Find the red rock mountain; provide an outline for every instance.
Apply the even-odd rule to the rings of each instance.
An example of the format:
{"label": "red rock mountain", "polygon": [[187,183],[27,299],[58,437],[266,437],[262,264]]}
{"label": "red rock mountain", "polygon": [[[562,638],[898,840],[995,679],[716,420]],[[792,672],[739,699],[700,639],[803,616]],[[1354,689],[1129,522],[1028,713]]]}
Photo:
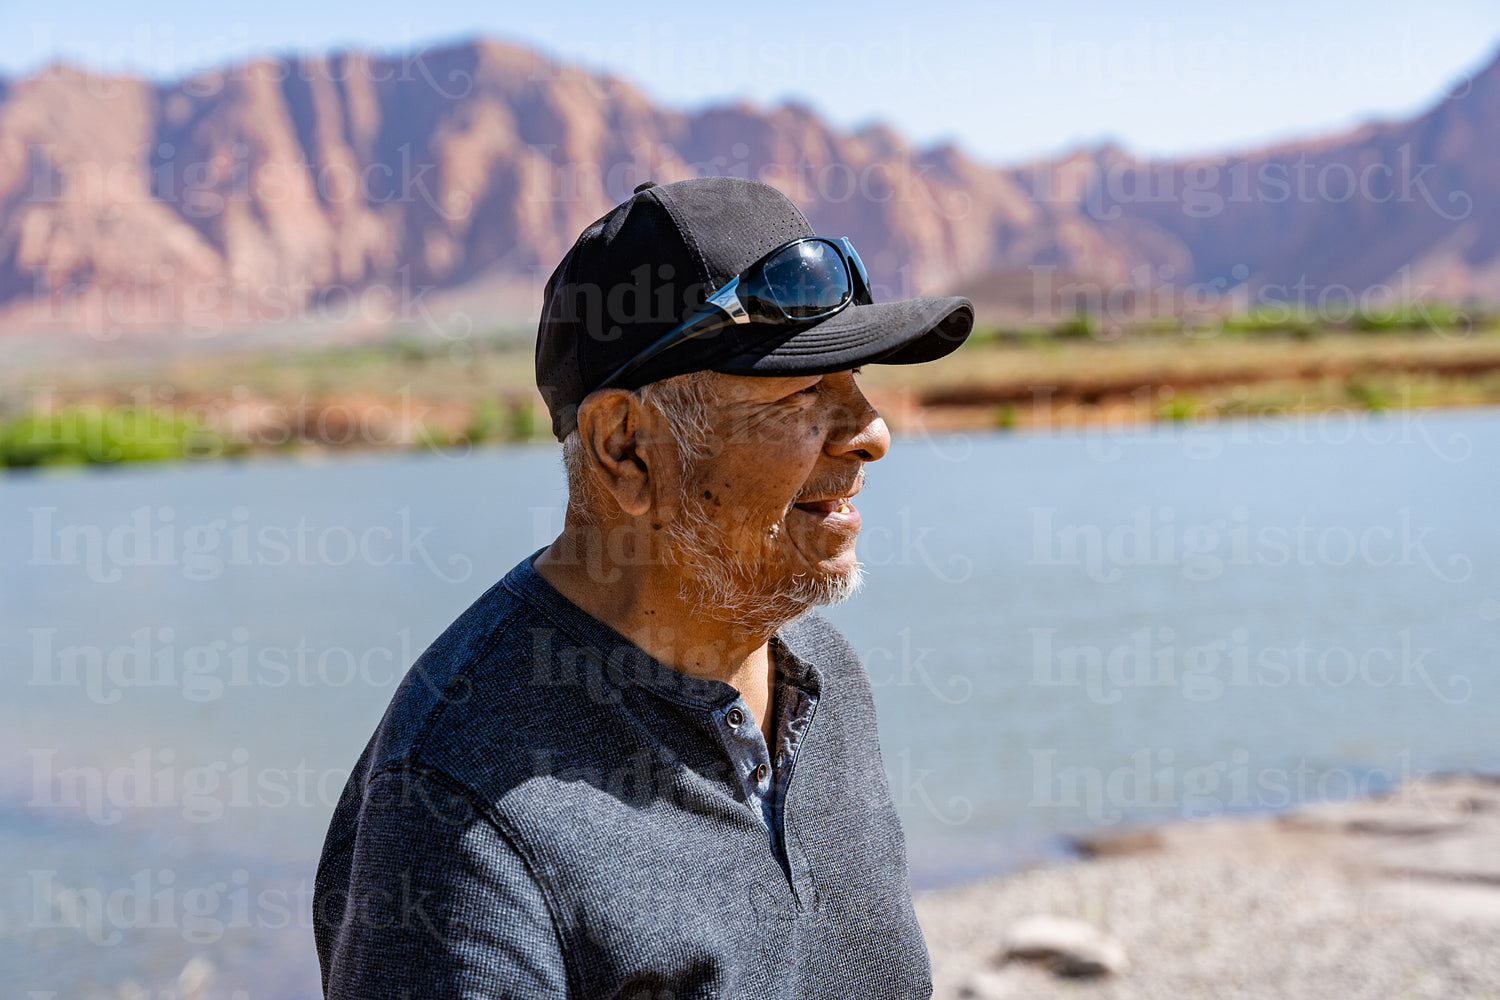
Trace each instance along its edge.
{"label": "red rock mountain", "polygon": [[423,324],[433,290],[521,315],[538,307],[540,286],[577,232],[642,182],[717,173],[757,177],[785,189],[821,232],[853,237],[885,297],[963,289],[995,299],[1071,310],[1335,302],[1357,295],[1500,299],[1500,62],[1460,85],[1415,121],[1367,126],[1336,137],[1215,158],[1151,162],[1108,147],[1013,168],[985,167],[951,146],[920,151],[886,128],[839,132],[804,108],[721,107],[690,114],[657,107],[625,81],[556,64],[537,52],[490,40],[387,58],[360,53],[250,62],[168,83],[95,76],[62,65],[0,86],[0,332],[58,328],[108,337],[122,330],[207,332],[292,319]]}

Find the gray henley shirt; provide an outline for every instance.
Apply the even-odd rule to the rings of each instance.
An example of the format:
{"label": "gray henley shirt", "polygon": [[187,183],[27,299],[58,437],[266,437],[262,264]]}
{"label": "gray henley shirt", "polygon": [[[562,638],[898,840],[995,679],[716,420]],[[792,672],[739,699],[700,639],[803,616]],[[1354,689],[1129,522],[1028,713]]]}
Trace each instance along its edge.
{"label": "gray henley shirt", "polygon": [[527,558],[469,608],[412,666],[354,770],[327,834],[314,892],[315,933],[327,998],[425,997],[696,998],[930,997],[930,968],[909,893],[903,838],[882,767],[868,678],[850,646],[824,619],[812,613],[785,627],[771,642],[776,670],[774,747],[768,747],[737,691],[724,683],[690,677],[659,662],[572,604],[535,572]]}

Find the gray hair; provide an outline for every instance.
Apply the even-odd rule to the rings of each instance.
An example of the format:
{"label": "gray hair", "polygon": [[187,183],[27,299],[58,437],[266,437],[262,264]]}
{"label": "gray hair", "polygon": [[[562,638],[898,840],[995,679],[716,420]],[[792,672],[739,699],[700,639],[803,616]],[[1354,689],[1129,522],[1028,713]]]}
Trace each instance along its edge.
{"label": "gray hair", "polygon": [[[700,371],[672,377],[645,385],[636,391],[645,404],[655,409],[664,419],[678,447],[684,474],[706,455],[712,433],[710,417],[712,372]],[[605,505],[613,502],[594,479],[588,464],[588,452],[576,427],[563,441],[563,460],[568,489],[567,517],[571,523],[594,524]]]}

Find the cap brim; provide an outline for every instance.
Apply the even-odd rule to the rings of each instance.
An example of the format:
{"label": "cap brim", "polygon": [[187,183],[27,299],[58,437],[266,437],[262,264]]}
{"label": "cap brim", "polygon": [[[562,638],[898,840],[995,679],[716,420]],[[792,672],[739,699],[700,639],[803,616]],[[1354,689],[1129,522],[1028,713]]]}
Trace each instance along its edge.
{"label": "cap brim", "polygon": [[[727,374],[770,376],[801,374],[825,374],[869,364],[913,364],[936,360],[956,350],[970,335],[974,318],[973,304],[965,297],[922,298],[848,307],[824,321],[788,335],[773,327],[769,342],[761,341],[755,348],[712,363],[712,370]],[[779,343],[773,338],[778,334],[784,337]]]}

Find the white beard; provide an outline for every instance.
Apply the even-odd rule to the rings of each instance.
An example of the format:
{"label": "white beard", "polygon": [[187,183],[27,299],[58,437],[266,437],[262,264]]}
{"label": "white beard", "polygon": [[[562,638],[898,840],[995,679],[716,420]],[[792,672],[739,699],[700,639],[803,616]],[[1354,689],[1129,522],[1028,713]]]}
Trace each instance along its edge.
{"label": "white beard", "polygon": [[[799,573],[779,589],[767,591],[759,566],[732,544],[721,527],[715,523],[695,496],[682,496],[679,516],[663,528],[669,556],[684,571],[680,595],[699,615],[769,632],[804,613],[811,607],[840,603],[857,592],[863,584],[863,571],[858,562],[847,572],[823,575]],[[779,533],[779,525],[771,530]]]}

